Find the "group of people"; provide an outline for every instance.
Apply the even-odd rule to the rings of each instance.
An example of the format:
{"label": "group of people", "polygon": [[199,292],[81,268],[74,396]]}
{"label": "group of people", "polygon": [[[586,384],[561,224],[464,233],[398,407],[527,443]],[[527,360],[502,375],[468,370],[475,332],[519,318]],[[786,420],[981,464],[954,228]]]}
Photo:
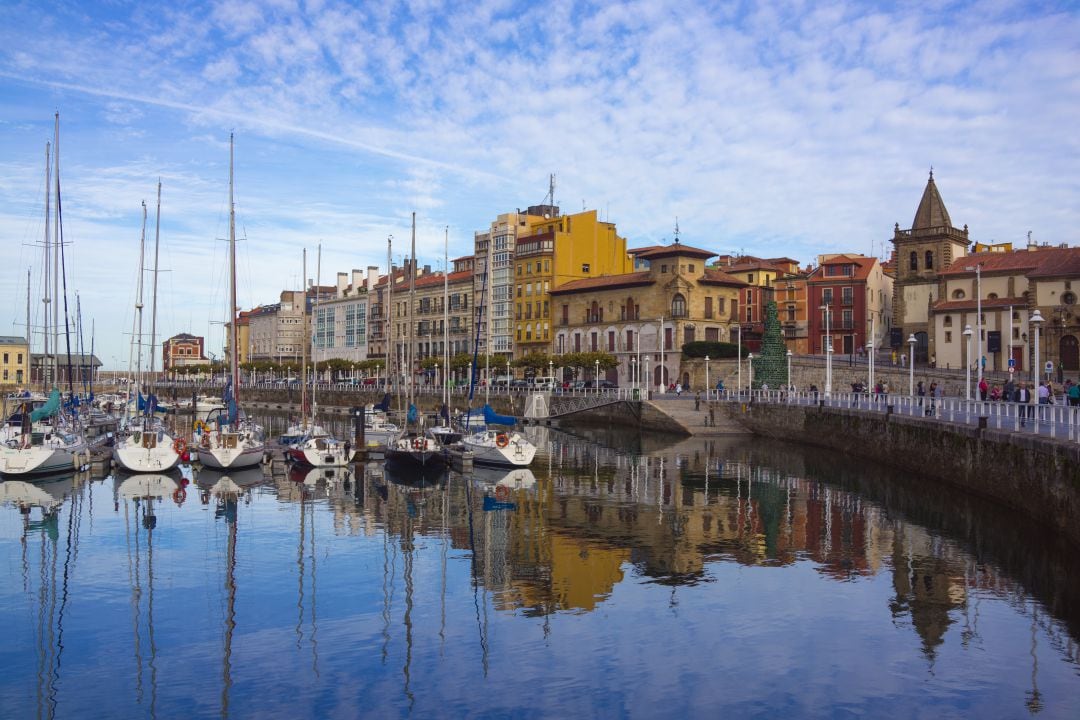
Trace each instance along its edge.
{"label": "group of people", "polygon": [[[978,383],[978,398],[983,401],[1033,402],[1036,397],[1039,405],[1065,404],[1072,406],[1080,406],[1080,383],[1076,383],[1071,380],[1066,380],[1060,390],[1056,390],[1051,380],[1040,381],[1038,388],[1030,387],[1025,383],[1014,383],[1011,379],[1003,385],[994,384],[990,385],[984,376]],[[1032,395],[1031,399],[1018,400],[1017,393],[1022,387]]]}

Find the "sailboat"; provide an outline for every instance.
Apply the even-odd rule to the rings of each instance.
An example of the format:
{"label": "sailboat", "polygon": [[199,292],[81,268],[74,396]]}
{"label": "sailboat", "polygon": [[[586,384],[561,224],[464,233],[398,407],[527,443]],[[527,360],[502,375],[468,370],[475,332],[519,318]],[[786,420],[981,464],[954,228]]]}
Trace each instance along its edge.
{"label": "sailboat", "polygon": [[[72,422],[64,421],[60,390],[54,386],[45,405],[33,410],[29,401],[24,402],[18,424],[5,427],[0,448],[0,476],[20,476],[58,472],[76,469],[81,455],[86,452],[85,440]],[[50,162],[50,145],[46,143],[46,180],[44,250],[44,300],[46,305],[44,339],[43,383],[48,383],[49,351],[48,307],[51,300],[53,309],[54,352],[58,355],[58,339],[56,335],[59,324],[57,313],[59,305],[57,301],[61,245],[63,241],[59,175],[59,113],[55,115],[54,142],[55,153]],[[51,262],[54,294],[50,301],[48,287]],[[55,181],[56,203],[54,216],[50,204]],[[29,344],[31,333],[28,321],[27,336]],[[55,163],[55,179],[50,175]],[[50,228],[50,220],[54,217],[55,221]],[[49,256],[51,249],[53,254],[52,261]]]}
{"label": "sailboat", "polygon": [[[490,309],[491,303],[482,302],[478,311],[487,313],[485,352],[485,374],[488,379],[485,385],[485,403],[482,409],[484,425],[461,438],[462,447],[473,454],[473,463],[506,467],[525,467],[532,463],[537,448],[524,436],[512,429],[517,423],[516,417],[498,415],[487,402],[491,384],[488,364],[490,356],[492,323]],[[485,281],[484,296],[493,274],[494,248],[489,240]],[[478,323],[473,365],[473,379],[470,389],[470,402],[475,388],[476,355],[479,350],[479,327]],[[492,429],[492,425],[510,426],[510,431]],[[465,417],[467,430],[472,419],[472,412]]]}
{"label": "sailboat", "polygon": [[[341,442],[316,423],[317,402],[315,396],[316,378],[318,370],[318,363],[313,351],[313,380],[311,384],[310,423],[308,431],[286,451],[288,458],[295,462],[316,468],[343,467],[351,463],[355,451],[349,442]],[[316,280],[316,289],[321,283],[321,244],[318,253]],[[307,386],[306,361],[303,368],[305,390]],[[318,290],[316,290],[316,301],[315,314],[318,315]],[[306,281],[306,261],[305,263],[305,283]],[[307,346],[305,342],[305,361]]]}
{"label": "sailboat", "polygon": [[[413,323],[412,318],[415,290],[416,265],[415,254],[415,211],[412,216],[412,244],[408,270],[410,281],[409,299],[407,303],[407,333],[405,337],[405,357],[404,366],[407,371],[407,411],[405,429],[389,443],[385,452],[386,466],[405,472],[445,467],[448,462],[448,454],[440,444],[423,430],[423,418],[413,403],[412,343],[411,336]],[[392,324],[388,313],[388,338],[392,340]],[[390,288],[393,284],[393,268],[390,264]],[[392,341],[387,349],[393,351]]]}
{"label": "sailboat", "polygon": [[135,396],[138,400],[137,417],[131,418],[132,408],[130,402],[125,407],[125,414],[128,418],[127,433],[117,439],[112,452],[114,461],[123,469],[135,473],[147,472],[160,473],[176,468],[187,449],[186,441],[182,438],[174,438],[161,422],[154,415],[154,397],[151,393],[145,401],[142,395],[142,316],[145,237],[147,215],[145,202],[142,203],[143,219],[140,243],[133,340],[134,357]]}
{"label": "sailboat", "polygon": [[212,419],[213,429],[203,433],[197,447],[198,460],[206,467],[227,470],[251,467],[261,463],[266,451],[262,428],[241,417],[237,398],[239,382],[238,341],[236,307],[235,208],[233,200],[233,135],[230,134],[229,199],[229,327],[230,334],[229,351],[229,377],[223,392],[223,401],[227,409]]}

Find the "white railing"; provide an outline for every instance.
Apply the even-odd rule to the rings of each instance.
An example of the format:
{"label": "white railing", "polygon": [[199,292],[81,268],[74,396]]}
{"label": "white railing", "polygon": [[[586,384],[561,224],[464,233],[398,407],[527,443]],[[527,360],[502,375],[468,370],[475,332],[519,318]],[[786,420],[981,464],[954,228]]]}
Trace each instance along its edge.
{"label": "white railing", "polygon": [[[833,392],[827,396],[823,391],[745,390],[741,392],[733,390],[711,391],[706,392],[702,399],[754,403],[785,404],[855,409],[866,412],[918,417],[951,424],[977,426],[984,423],[986,428],[1042,435],[1076,442],[1080,436],[1080,407],[1067,405],[1065,397],[1054,397],[1055,404],[1021,403],[1001,401],[966,400],[962,398],[950,397],[910,396],[901,394]],[[695,395],[684,393],[681,399],[692,400]],[[669,394],[663,397],[672,398],[676,396]]]}

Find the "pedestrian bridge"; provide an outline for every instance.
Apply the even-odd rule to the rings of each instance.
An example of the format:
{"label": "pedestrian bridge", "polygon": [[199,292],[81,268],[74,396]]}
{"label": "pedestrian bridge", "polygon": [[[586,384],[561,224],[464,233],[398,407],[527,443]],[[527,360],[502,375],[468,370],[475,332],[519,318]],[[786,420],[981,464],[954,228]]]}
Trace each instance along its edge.
{"label": "pedestrian bridge", "polygon": [[527,421],[543,421],[560,418],[597,408],[637,399],[633,390],[620,389],[607,391],[574,393],[533,393],[528,396],[524,416]]}

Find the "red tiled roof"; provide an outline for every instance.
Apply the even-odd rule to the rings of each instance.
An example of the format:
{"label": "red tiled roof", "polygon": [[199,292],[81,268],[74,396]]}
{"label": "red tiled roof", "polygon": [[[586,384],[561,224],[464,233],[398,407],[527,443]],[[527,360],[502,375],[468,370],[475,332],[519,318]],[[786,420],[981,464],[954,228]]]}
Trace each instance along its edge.
{"label": "red tiled roof", "polygon": [[628,249],[627,252],[630,255],[636,256],[644,252],[655,250],[664,247],[659,245],[651,245],[637,248]]}
{"label": "red tiled roof", "polygon": [[565,294],[587,291],[614,289],[622,287],[640,286],[652,284],[653,280],[650,271],[639,272],[580,279],[568,282],[551,290],[550,295]]}
{"label": "red tiled roof", "polygon": [[955,259],[950,267],[939,271],[939,276],[957,276],[974,275],[976,265],[981,266],[981,274],[1023,274],[1029,277],[1080,276],[1080,247],[1041,247],[1036,250],[1017,250],[1010,252],[987,252],[968,255]]}
{"label": "red tiled roof", "polygon": [[[830,283],[857,280],[866,281],[877,259],[872,257],[848,255],[838,255],[827,260],[812,271],[807,278],[808,282],[815,283]],[[835,275],[829,276],[824,273],[824,267],[832,265],[847,265],[854,264],[856,269],[852,275]]]}
{"label": "red tiled roof", "polygon": [[[979,306],[977,298],[967,298],[958,300],[939,300],[932,305],[934,312],[941,312],[966,310],[977,311]],[[1004,298],[984,298],[981,303],[982,309],[1007,307],[1012,306],[1018,308],[1027,304],[1026,300],[1018,297]]]}
{"label": "red tiled roof", "polygon": [[634,252],[635,257],[646,259],[667,257],[675,255],[684,255],[706,259],[717,256],[715,252],[694,247],[679,243],[673,243],[666,246],[656,246],[640,251]]}
{"label": "red tiled roof", "polygon": [[711,284],[728,285],[742,287],[747,286],[747,283],[736,278],[725,271],[706,267],[704,275],[700,281],[707,284]]}
{"label": "red tiled roof", "polygon": [[[425,275],[416,279],[415,284],[416,289],[433,286],[442,286],[444,283],[444,277],[441,272]],[[465,270],[449,274],[449,284],[453,284],[465,281],[469,281],[473,276],[473,271],[469,270]]]}

